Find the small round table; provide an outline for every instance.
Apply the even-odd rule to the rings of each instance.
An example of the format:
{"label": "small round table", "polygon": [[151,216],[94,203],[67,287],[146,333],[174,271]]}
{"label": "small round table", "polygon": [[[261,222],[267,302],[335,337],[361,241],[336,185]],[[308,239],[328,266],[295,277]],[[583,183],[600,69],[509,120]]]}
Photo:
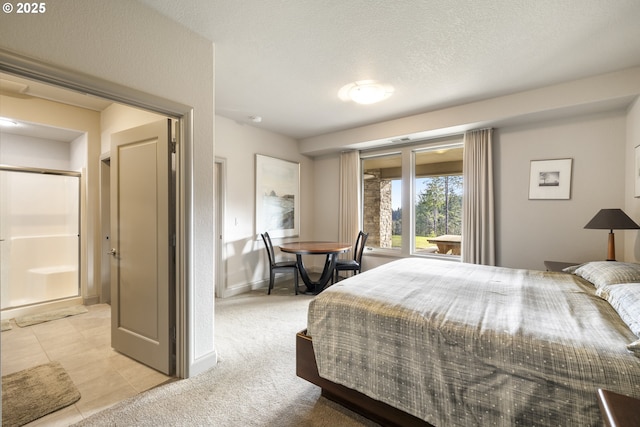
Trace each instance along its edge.
{"label": "small round table", "polygon": [[[307,288],[307,293],[317,294],[321,292],[332,278],[337,260],[337,255],[350,250],[352,246],[350,243],[332,242],[323,242],[312,241],[308,242],[298,242],[286,243],[279,246],[282,252],[295,254],[298,268],[303,281]],[[302,255],[326,255],[326,261],[320,278],[316,281],[312,281],[302,261]]]}

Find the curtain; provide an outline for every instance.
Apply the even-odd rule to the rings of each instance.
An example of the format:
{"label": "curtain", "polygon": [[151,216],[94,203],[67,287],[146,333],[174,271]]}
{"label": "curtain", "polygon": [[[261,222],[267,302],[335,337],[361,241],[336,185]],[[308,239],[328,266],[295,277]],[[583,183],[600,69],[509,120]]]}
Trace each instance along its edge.
{"label": "curtain", "polygon": [[490,265],[495,265],[495,241],[494,208],[492,154],[492,129],[484,129],[466,132],[464,136],[464,148],[463,171],[464,186],[463,201],[462,252],[462,262]]}
{"label": "curtain", "polygon": [[[339,229],[338,238],[340,242],[354,243],[358,235],[361,225],[359,200],[360,202],[360,157],[358,151],[350,151],[341,153],[340,160],[340,189],[339,212]],[[346,253],[345,257],[354,256]]]}

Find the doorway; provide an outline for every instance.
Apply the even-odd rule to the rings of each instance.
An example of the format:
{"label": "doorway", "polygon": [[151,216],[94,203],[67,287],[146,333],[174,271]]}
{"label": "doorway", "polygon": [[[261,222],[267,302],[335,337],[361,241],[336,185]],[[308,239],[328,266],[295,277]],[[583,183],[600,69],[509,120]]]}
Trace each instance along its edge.
{"label": "doorway", "polygon": [[[88,175],[93,176],[93,182],[88,183],[83,194],[85,198],[93,197],[97,199],[94,204],[88,204],[84,217],[89,223],[89,236],[86,251],[88,268],[85,280],[92,287],[92,293],[87,295],[88,287],[83,286],[82,290],[85,300],[90,299],[90,303],[102,302],[110,302],[110,291],[107,285],[109,268],[102,268],[104,258],[103,241],[109,239],[109,233],[103,231],[108,229],[101,219],[108,218],[101,213],[100,191],[95,189],[108,190],[109,183],[104,181],[101,189],[100,184],[101,169],[108,166],[108,161],[98,159],[96,155],[102,151],[101,147],[96,148],[95,144],[87,150],[87,163]],[[156,117],[160,115],[166,118],[168,113],[172,108],[170,102],[157,100],[153,97],[132,101],[129,106],[122,103],[127,97],[141,95],[136,93],[131,95],[121,87],[120,93],[115,87],[113,99],[117,99],[117,104],[103,97],[111,92],[74,85],[74,76],[60,70],[46,70],[55,73],[59,71],[61,75],[56,78],[43,78],[42,74],[29,72],[27,67],[17,67],[13,70],[10,64],[1,63],[0,70],[11,72],[10,76],[26,80],[28,84],[53,86],[43,81],[65,82],[63,88],[56,86],[59,91],[68,91],[65,88],[75,88],[85,94],[95,93],[103,102],[136,111],[142,115],[151,114]],[[176,250],[174,274],[175,278],[175,288],[172,293],[171,306],[177,308],[172,311],[176,326],[171,333],[174,337],[175,359],[175,367],[174,372],[176,376],[185,376],[186,372],[185,361],[186,347],[183,335],[186,312],[184,308],[184,288],[185,284],[183,262],[184,264],[184,233],[176,230],[174,237]],[[179,113],[183,106],[172,109],[177,113],[167,116],[181,121],[185,120],[186,124],[179,127],[185,133],[190,136],[190,111]],[[184,184],[180,180],[182,176],[182,160],[177,160],[175,175],[177,177],[176,194],[182,194]],[[116,125],[121,129],[102,129],[102,133],[112,133],[118,130],[130,127],[136,123],[129,122]],[[178,216],[176,223],[180,230],[184,230],[184,216]],[[156,101],[165,107],[157,108],[151,104]],[[70,92],[72,98],[77,99],[78,93]],[[184,146],[178,147],[178,151],[189,149]],[[31,97],[20,94],[21,98]],[[185,212],[183,209],[175,215]],[[100,81],[96,84],[100,88]],[[182,159],[179,152],[178,158]],[[82,203],[87,203],[86,198]]]}

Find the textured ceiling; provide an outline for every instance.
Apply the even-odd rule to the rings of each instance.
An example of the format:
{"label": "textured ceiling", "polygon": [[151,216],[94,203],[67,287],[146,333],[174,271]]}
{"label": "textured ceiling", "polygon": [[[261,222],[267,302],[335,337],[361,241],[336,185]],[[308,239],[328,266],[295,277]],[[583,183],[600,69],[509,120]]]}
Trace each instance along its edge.
{"label": "textured ceiling", "polygon": [[[260,116],[264,119],[257,126],[297,138],[303,138],[359,126],[640,65],[640,0],[402,0],[138,0],[215,43],[216,61],[216,113],[240,122],[250,122],[248,116]],[[340,101],[336,93],[345,83],[368,79],[378,80],[395,86],[394,96],[379,104],[364,106]]]}

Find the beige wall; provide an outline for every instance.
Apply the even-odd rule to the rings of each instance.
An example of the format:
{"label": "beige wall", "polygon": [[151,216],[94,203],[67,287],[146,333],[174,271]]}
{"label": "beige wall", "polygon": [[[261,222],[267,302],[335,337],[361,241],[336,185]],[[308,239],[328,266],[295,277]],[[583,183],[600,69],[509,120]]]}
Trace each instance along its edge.
{"label": "beige wall", "polygon": [[259,154],[300,163],[300,236],[297,238],[272,240],[275,246],[284,241],[314,239],[314,224],[317,217],[314,211],[315,200],[314,185],[314,160],[298,153],[297,143],[294,139],[247,125],[241,125],[232,120],[216,116],[216,157],[224,159],[226,163],[226,172],[225,221],[223,233],[224,243],[223,283],[219,293],[221,297],[226,297],[266,285],[268,281],[268,267],[264,245],[259,235],[264,230],[255,230],[255,155]]}
{"label": "beige wall", "polygon": [[[635,158],[635,147],[640,146],[640,97],[629,108],[626,119],[625,170],[625,212],[640,225],[640,198],[635,197],[636,178],[639,173],[640,164],[637,164]],[[625,258],[627,261],[640,262],[640,232],[635,230],[624,232],[625,238]],[[619,231],[616,236],[621,233]]]}
{"label": "beige wall", "polygon": [[[494,136],[494,171],[496,182],[497,260],[499,265],[518,268],[544,269],[544,260],[579,261],[606,259],[607,231],[585,230],[584,226],[600,208],[617,207],[625,209],[632,218],[640,222],[640,199],[634,199],[632,183],[633,167],[630,159],[633,155],[633,147],[640,145],[638,123],[639,108],[637,101],[630,113],[622,109],[555,119],[546,119],[519,125],[497,127]],[[570,200],[528,200],[530,160],[573,158],[572,194]],[[337,181],[331,182],[339,173],[339,158],[337,154],[314,158],[315,165],[316,213],[315,236],[337,236],[338,223],[337,206]],[[636,231],[617,231],[616,236],[617,260],[636,261],[640,259]],[[365,253],[364,269],[369,269],[393,259]]]}
{"label": "beige wall", "polygon": [[[606,259],[607,230],[584,230],[584,226],[601,208],[624,208],[625,154],[625,111],[619,111],[609,112],[497,129],[494,135],[497,261],[499,265],[519,268],[544,269],[544,260],[579,262]],[[571,200],[528,200],[530,161],[534,160],[572,158],[573,166]],[[624,250],[624,233],[619,231],[616,235],[617,243],[617,260],[629,259]]]}
{"label": "beige wall", "polygon": [[101,135],[101,156],[103,157],[110,152],[111,135],[117,132],[156,121],[167,118],[158,114],[120,104],[114,103],[101,112],[100,117],[101,121],[100,125]]}

